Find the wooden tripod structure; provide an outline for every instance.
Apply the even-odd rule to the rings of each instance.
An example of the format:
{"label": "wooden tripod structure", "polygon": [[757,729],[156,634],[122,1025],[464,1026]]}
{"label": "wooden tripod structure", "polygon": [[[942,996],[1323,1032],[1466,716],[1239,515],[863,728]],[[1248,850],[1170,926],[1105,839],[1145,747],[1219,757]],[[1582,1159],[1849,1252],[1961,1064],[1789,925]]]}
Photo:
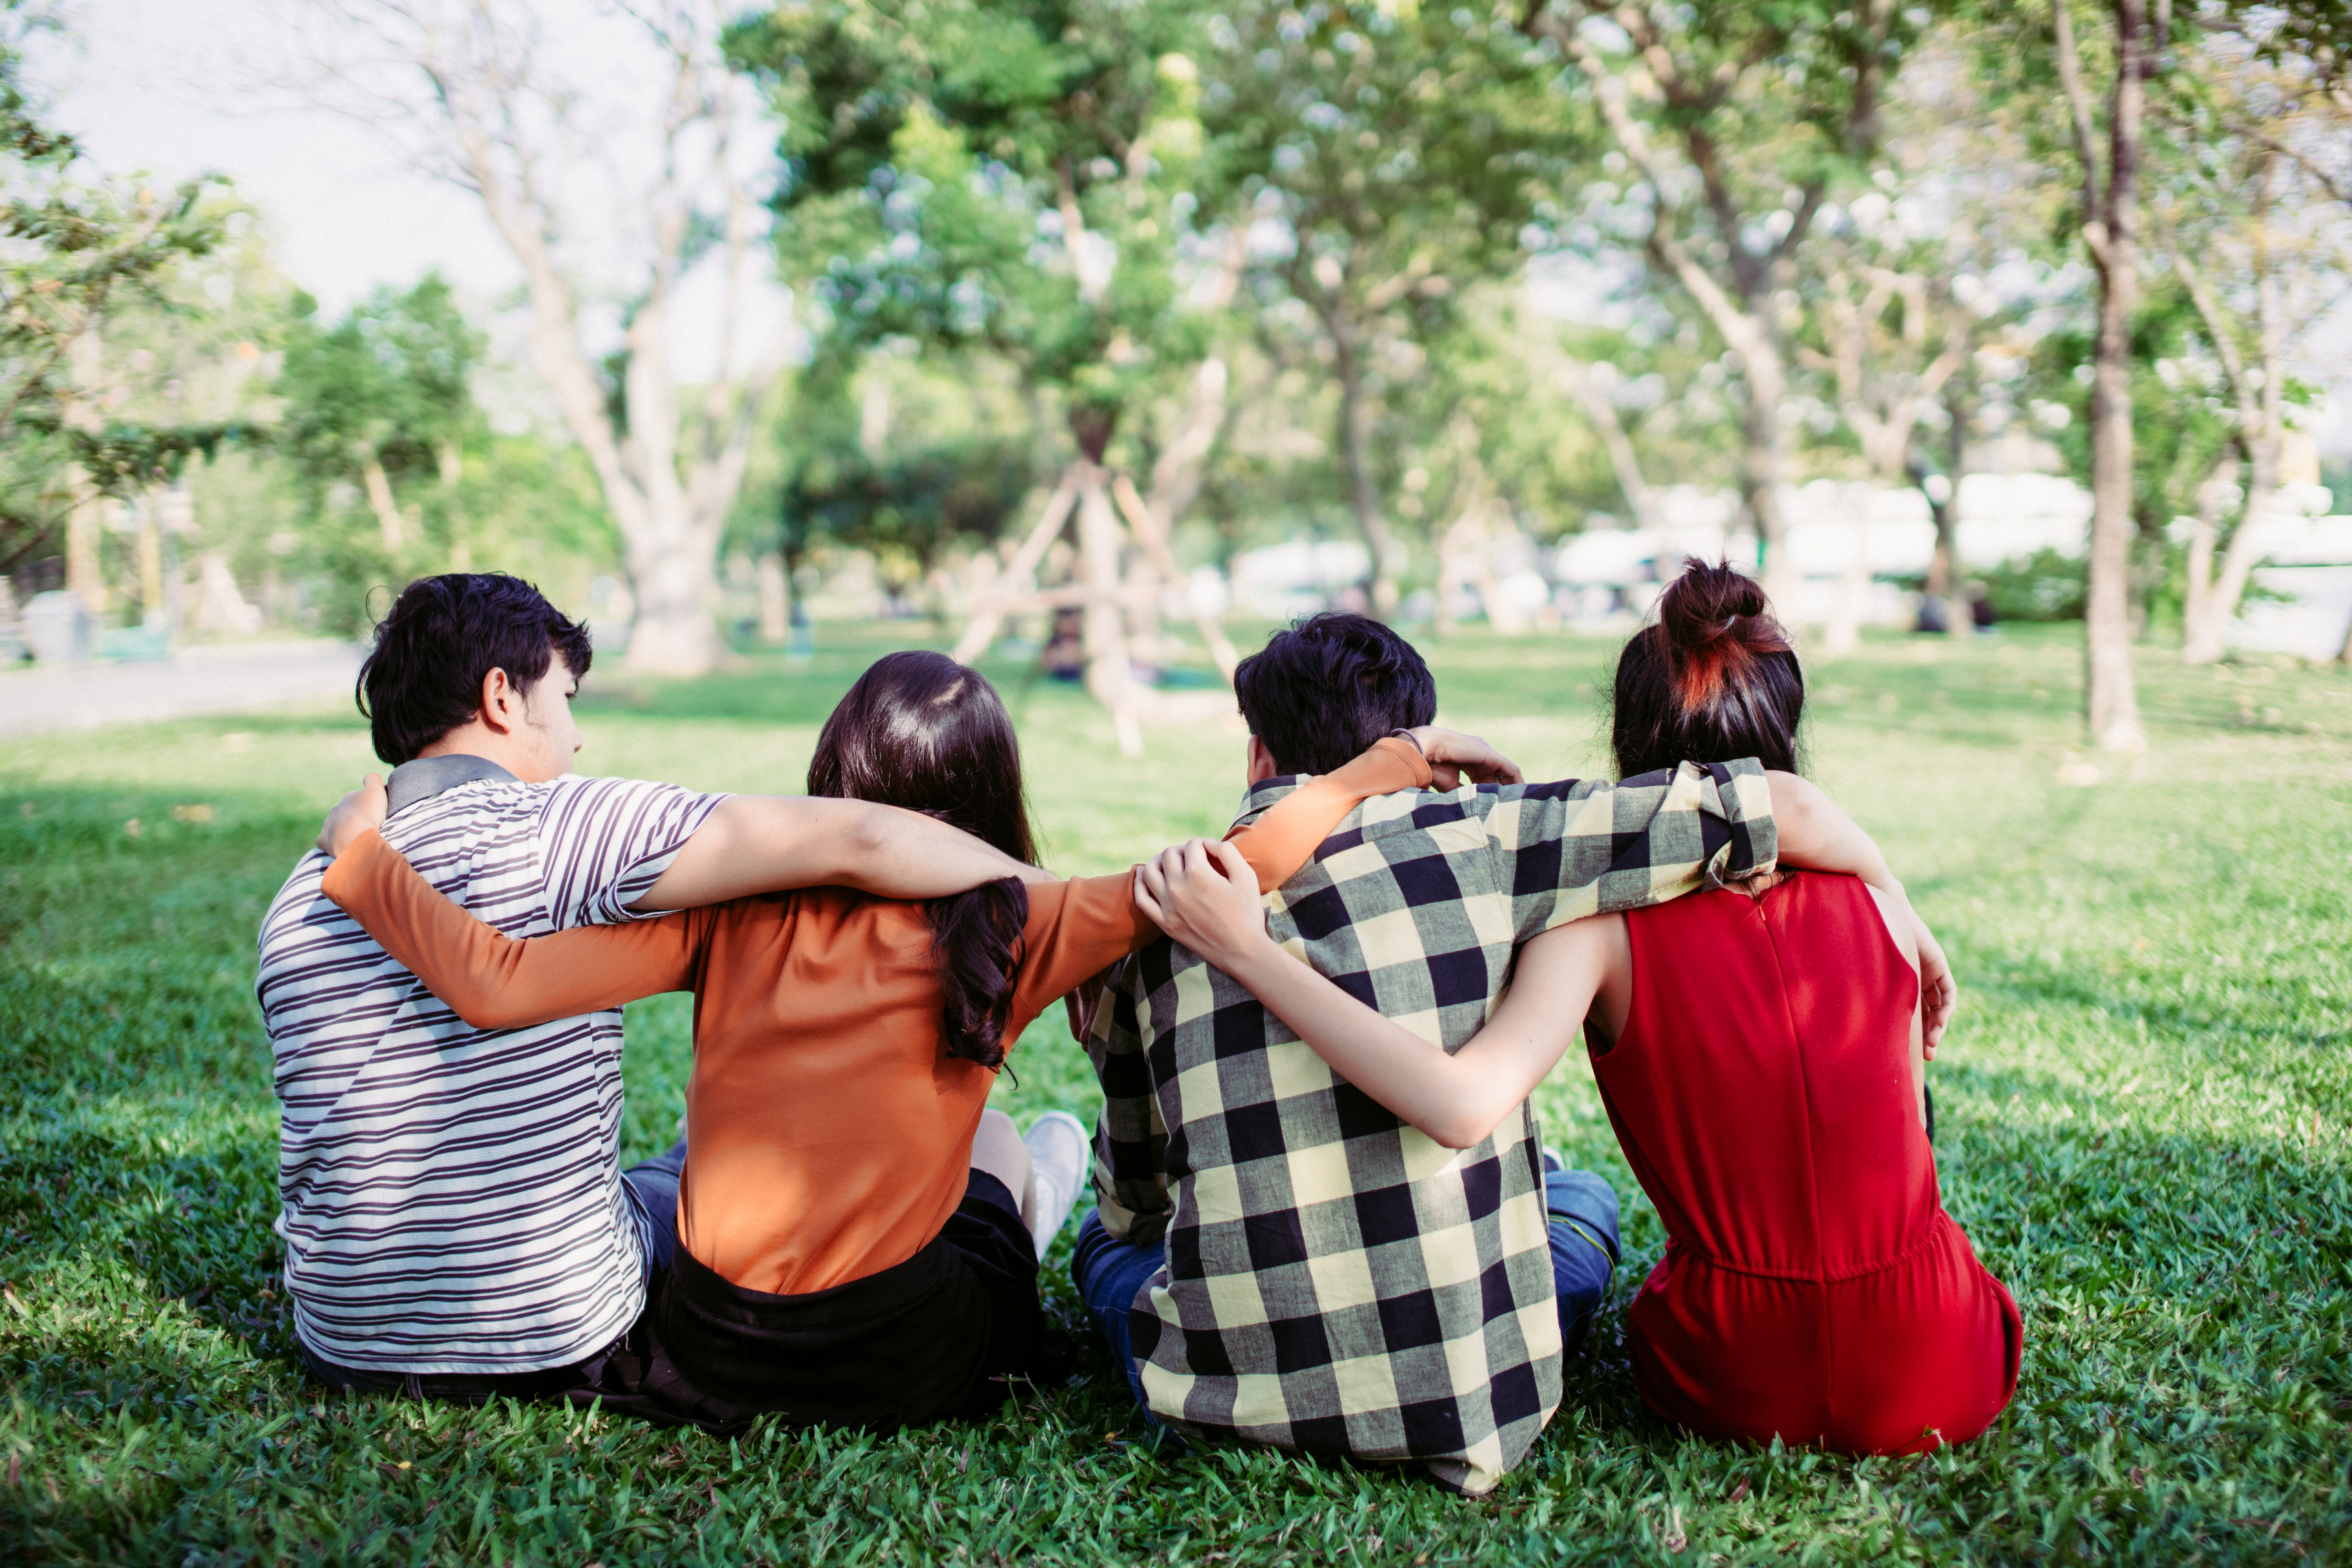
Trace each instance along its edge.
{"label": "wooden tripod structure", "polygon": [[[1003,571],[983,593],[951,657],[969,664],[992,645],[1006,616],[1080,607],[1087,689],[1112,713],[1118,748],[1125,756],[1140,755],[1142,718],[1163,700],[1133,674],[1130,647],[1137,636],[1156,642],[1159,602],[1164,586],[1181,581],[1164,525],[1127,474],[1108,469],[1101,461],[1112,428],[1108,417],[1072,419],[1082,454],[1066,468],[1031,530]],[[1073,584],[1047,590],[1023,586],[1075,517],[1078,571]],[[1239,659],[1217,616],[1194,610],[1193,622],[1229,687]]]}

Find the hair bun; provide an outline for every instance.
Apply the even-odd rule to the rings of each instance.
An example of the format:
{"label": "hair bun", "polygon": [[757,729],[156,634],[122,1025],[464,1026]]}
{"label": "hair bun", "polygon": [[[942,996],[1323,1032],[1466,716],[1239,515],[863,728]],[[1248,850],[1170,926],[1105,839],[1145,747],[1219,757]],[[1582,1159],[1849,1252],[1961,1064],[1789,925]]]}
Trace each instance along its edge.
{"label": "hair bun", "polygon": [[1743,672],[1759,654],[1793,651],[1784,629],[1771,614],[1769,603],[1758,581],[1722,561],[1713,563],[1695,560],[1666,587],[1659,602],[1658,631],[1679,698],[1687,708],[1700,708],[1711,701],[1727,679]]}

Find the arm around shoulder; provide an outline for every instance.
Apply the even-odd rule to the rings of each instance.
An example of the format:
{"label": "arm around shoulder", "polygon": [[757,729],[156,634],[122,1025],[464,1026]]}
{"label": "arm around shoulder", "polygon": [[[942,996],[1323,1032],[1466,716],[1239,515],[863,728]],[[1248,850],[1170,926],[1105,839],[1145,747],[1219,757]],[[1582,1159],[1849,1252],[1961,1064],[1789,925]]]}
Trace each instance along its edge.
{"label": "arm around shoulder", "polygon": [[719,805],[634,908],[645,911],[677,910],[762,893],[817,886],[845,886],[881,897],[916,900],[946,897],[999,879],[1014,876],[1030,882],[1054,879],[971,836],[921,814],[864,801],[800,796],[732,795]]}

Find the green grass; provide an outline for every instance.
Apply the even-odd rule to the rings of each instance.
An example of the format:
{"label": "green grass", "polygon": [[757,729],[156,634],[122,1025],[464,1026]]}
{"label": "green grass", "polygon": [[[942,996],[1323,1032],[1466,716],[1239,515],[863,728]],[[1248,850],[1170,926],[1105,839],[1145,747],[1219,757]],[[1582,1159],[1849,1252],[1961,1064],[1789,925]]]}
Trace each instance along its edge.
{"label": "green grass", "polygon": [[[2069,631],[2025,628],[1986,647],[1880,642],[1816,673],[1815,770],[1885,847],[1959,968],[1966,1007],[1935,1073],[1945,1196],[2026,1314],[2025,1371],[2011,1413],[1974,1445],[1899,1463],[1715,1446],[1675,1436],[1642,1412],[1613,1321],[1570,1367],[1570,1396],[1528,1466],[1476,1503],[1406,1479],[1252,1452],[1186,1458],[1141,1439],[1112,1371],[1092,1349],[1069,1387],[1028,1390],[992,1422],[886,1439],[761,1427],[736,1445],[548,1407],[470,1411],[320,1394],[294,1367],[278,1268],[269,1059],[249,991],[257,918],[331,799],[371,763],[349,710],[198,721],[8,743],[0,752],[0,1559],[187,1563],[252,1560],[1359,1563],[2352,1560],[2352,1198],[2347,1018],[2352,983],[2352,680],[2342,669],[2181,668],[2152,651],[2142,665],[2153,750],[2137,763],[2074,756],[2080,661]],[[826,648],[798,670],[772,657],[690,686],[639,689],[600,671],[583,707],[587,768],[730,788],[795,788],[824,712],[885,635],[825,628]],[[1239,787],[1241,735],[1219,724],[1151,734],[1144,760],[1122,763],[1084,698],[1005,671],[1052,858],[1066,871],[1106,870],[1184,834],[1221,829]],[[1449,721],[1490,735],[1542,776],[1598,770],[1603,645],[1475,636],[1433,649]],[[1616,1152],[1588,1074],[1571,1063],[1540,1094],[1546,1131],[1627,1196],[1628,1295],[1664,1240]],[[675,997],[629,1010],[629,1156],[666,1142],[686,1071],[688,1009]],[[1091,1077],[1055,1014],[1023,1044],[1008,1109],[1092,1108]],[[1074,1306],[1058,1266],[1045,1279],[1057,1310]]]}

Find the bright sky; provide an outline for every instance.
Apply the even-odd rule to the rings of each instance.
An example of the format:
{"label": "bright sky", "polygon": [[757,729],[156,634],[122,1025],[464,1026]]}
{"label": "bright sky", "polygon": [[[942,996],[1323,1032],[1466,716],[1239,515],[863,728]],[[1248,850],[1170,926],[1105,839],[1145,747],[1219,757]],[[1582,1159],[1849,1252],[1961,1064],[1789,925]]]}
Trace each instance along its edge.
{"label": "bright sky", "polygon": [[521,276],[469,195],[411,170],[383,136],[331,111],[299,106],[295,94],[268,92],[263,85],[291,67],[281,56],[283,10],[251,0],[77,0],[67,7],[68,36],[40,43],[33,61],[33,80],[53,92],[57,122],[81,139],[95,163],[110,174],[150,173],[170,182],[210,172],[226,174],[261,208],[280,266],[333,311],[381,283],[406,283],[436,266],[467,295],[490,299],[519,285]]}
{"label": "bright sky", "polygon": [[[90,161],[108,174],[150,174],[171,183],[206,173],[226,174],[260,211],[278,265],[333,314],[381,284],[406,285],[436,267],[483,317],[516,300],[523,276],[474,196],[416,168],[386,134],[321,104],[307,50],[349,55],[366,36],[335,21],[331,8],[304,0],[68,0],[66,34],[37,41],[30,79],[51,97],[55,122],[80,138]],[[641,207],[612,195],[641,177],[659,141],[634,126],[656,110],[667,79],[636,26],[601,0],[531,0],[546,33],[545,55],[566,85],[579,89],[593,148],[564,184],[567,258],[590,279],[582,307],[614,331],[610,300],[638,286],[641,271],[627,225]],[[674,319],[672,363],[682,379],[700,383],[717,370],[723,273],[715,256],[683,284]],[[763,256],[738,338],[739,350],[767,333],[799,331],[786,318],[790,295],[770,285]],[[520,320],[509,316],[494,338],[516,359],[523,353]],[[745,156],[764,161],[771,138],[756,122]]]}

